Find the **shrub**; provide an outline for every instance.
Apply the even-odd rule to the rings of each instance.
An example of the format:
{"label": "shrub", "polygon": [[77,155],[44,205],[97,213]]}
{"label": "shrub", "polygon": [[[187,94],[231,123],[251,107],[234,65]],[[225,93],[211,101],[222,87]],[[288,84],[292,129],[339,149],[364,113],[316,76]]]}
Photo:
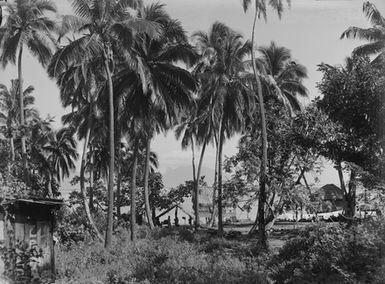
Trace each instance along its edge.
{"label": "shrub", "polygon": [[341,225],[330,226],[329,224],[307,228],[301,232],[299,236],[287,242],[278,255],[274,257],[270,263],[272,268],[271,278],[278,283],[354,283],[358,282],[362,283],[372,283],[374,273],[379,265],[381,260],[378,251],[378,237],[374,234],[361,226],[348,228]]}
{"label": "shrub", "polygon": [[168,236],[157,239],[149,237],[139,240],[133,245],[127,238],[128,234],[120,232],[114,241],[113,250],[105,250],[101,245],[80,243],[71,247],[61,247],[57,255],[59,283],[106,283],[215,283],[267,283],[256,258],[241,259],[235,255],[220,251],[209,253],[204,252],[204,248],[201,244],[182,241],[178,237]]}

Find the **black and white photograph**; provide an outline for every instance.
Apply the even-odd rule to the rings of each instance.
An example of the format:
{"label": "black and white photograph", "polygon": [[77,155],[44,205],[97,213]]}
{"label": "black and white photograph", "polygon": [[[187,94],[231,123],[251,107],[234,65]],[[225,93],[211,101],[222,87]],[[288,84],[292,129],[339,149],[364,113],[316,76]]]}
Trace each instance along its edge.
{"label": "black and white photograph", "polygon": [[385,284],[385,0],[0,0],[0,284],[330,284]]}

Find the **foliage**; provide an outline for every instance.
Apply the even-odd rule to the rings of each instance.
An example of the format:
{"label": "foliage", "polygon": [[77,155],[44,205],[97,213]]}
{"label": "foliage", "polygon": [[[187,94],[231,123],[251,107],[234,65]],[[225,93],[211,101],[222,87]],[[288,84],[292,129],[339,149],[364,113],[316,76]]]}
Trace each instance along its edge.
{"label": "foliage", "polygon": [[[268,179],[268,202],[273,212],[268,213],[266,216],[280,214],[284,209],[300,207],[312,207],[313,205],[309,195],[309,189],[300,183],[306,180],[305,173],[309,171],[320,171],[320,167],[317,154],[307,150],[298,140],[298,128],[304,126],[299,124],[298,116],[294,117],[289,116],[282,111],[282,107],[278,105],[272,100],[268,100],[266,104],[267,126],[269,131],[268,156],[268,165],[267,169]],[[258,197],[259,192],[255,190],[258,186],[261,151],[261,141],[258,126],[253,126],[246,134],[241,137],[237,154],[229,158],[225,162],[225,170],[231,174],[231,178],[225,185],[225,195],[235,203],[240,200],[247,201],[245,206],[252,204]]]}
{"label": "foliage", "polygon": [[88,245],[84,243],[69,249],[63,248],[59,249],[58,266],[60,283],[73,281],[77,283],[87,283],[100,281],[104,283],[241,283],[268,283],[259,267],[257,259],[241,260],[235,255],[229,255],[224,252],[212,253],[206,253],[200,245],[186,242],[170,237],[165,237],[158,239],[140,239],[135,245],[127,242],[127,235],[121,235],[115,242],[114,248],[108,251],[97,245],[92,244]]}
{"label": "foliage", "polygon": [[[89,226],[87,219],[84,212],[82,207],[77,206],[71,207],[63,206],[56,214],[56,218],[57,222],[55,228],[55,235],[60,243],[65,246],[68,246],[91,240],[93,237],[93,230]],[[100,218],[100,213],[96,212],[92,215],[99,218],[97,223],[100,228],[105,224],[105,220],[103,223],[103,218]]]}
{"label": "foliage", "polygon": [[355,226],[347,228],[342,225],[335,224],[331,225],[317,225],[306,229],[301,232],[299,236],[287,242],[276,257],[275,255],[270,263],[272,270],[271,278],[278,283],[372,283],[374,274],[380,262],[379,246],[382,242],[378,235],[362,226]]}
{"label": "foliage", "polygon": [[357,47],[353,50],[353,54],[358,55],[375,55],[375,56],[372,62],[374,65],[381,66],[384,61],[385,49],[384,44],[385,38],[385,34],[384,30],[385,26],[385,18],[372,2],[367,1],[363,3],[363,11],[366,17],[370,22],[372,26],[369,28],[361,28],[353,26],[348,28],[342,33],[341,38],[356,38],[363,39],[369,42]]}
{"label": "foliage", "polygon": [[1,257],[4,263],[4,275],[13,281],[17,284],[28,283],[34,283],[42,278],[39,272],[37,267],[39,260],[39,258],[43,257],[43,252],[35,245],[30,247],[29,245],[22,241],[18,241],[14,247],[9,248],[3,247],[1,253]]}
{"label": "foliage", "polygon": [[353,57],[347,59],[346,65],[341,67],[332,66],[325,64],[320,65],[319,70],[323,72],[323,80],[317,85],[323,97],[316,99],[317,106],[327,114],[333,122],[341,125],[342,127],[338,129],[338,133],[333,142],[319,148],[322,155],[338,163],[342,161],[353,163],[373,173],[379,177],[382,172],[382,147],[381,143],[384,133],[383,127],[384,119],[384,105],[383,90],[385,86],[383,71],[373,67],[370,63],[369,58],[363,57]]}

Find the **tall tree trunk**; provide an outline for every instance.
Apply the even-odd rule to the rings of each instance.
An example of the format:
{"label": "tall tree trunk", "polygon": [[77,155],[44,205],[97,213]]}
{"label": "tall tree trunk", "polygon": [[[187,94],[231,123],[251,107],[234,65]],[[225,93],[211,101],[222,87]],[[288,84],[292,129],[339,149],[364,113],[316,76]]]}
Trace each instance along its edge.
{"label": "tall tree trunk", "polygon": [[11,150],[11,161],[14,162],[15,160],[15,151],[14,140],[12,136],[10,139],[9,137],[9,141]]}
{"label": "tall tree trunk", "polygon": [[253,73],[257,84],[257,92],[260,109],[262,142],[262,153],[260,173],[259,188],[259,195],[257,220],[258,224],[258,232],[260,243],[262,248],[267,248],[267,237],[265,227],[265,216],[264,211],[266,200],[266,182],[267,152],[267,131],[265,110],[261,84],[255,60],[255,55],[254,51],[256,50],[255,36],[256,22],[258,14],[258,10],[255,6],[255,11],[253,24],[252,35],[252,53],[251,51]]}
{"label": "tall tree trunk", "polygon": [[346,215],[349,219],[350,223],[352,221],[355,215],[356,197],[356,173],[354,169],[351,170],[350,178],[348,186],[348,188],[347,205]]}
{"label": "tall tree trunk", "polygon": [[220,129],[219,141],[218,160],[218,205],[218,234],[221,238],[223,235],[223,217],[222,198],[223,198],[222,193],[222,155],[224,140],[224,128],[223,117],[222,119]]}
{"label": "tall tree trunk", "polygon": [[134,144],[133,163],[132,175],[131,188],[131,220],[130,224],[131,230],[131,241],[135,242],[136,240],[136,183],[137,163],[138,144],[139,144],[138,138],[135,138]]}
{"label": "tall tree trunk", "polygon": [[155,228],[154,227],[151,211],[149,199],[149,178],[150,160],[151,142],[151,138],[147,136],[146,147],[146,158],[145,163],[144,182],[144,190],[145,208],[148,222],[151,229]]}
{"label": "tall tree trunk", "polygon": [[92,147],[90,147],[90,154],[91,152],[90,159],[90,166],[89,189],[89,206],[90,210],[94,210],[93,197],[93,191],[94,173],[93,162]]}
{"label": "tall tree trunk", "polygon": [[109,164],[108,187],[108,200],[107,221],[107,225],[105,241],[105,247],[108,248],[110,247],[112,242],[113,224],[114,195],[113,187],[114,185],[114,164],[115,160],[114,123],[114,98],[113,89],[112,76],[111,71],[109,65],[109,56],[110,52],[108,47],[107,53],[105,49],[104,52],[104,63],[107,75],[108,83],[109,107]]}
{"label": "tall tree trunk", "polygon": [[202,147],[200,157],[198,166],[197,171],[195,183],[195,198],[196,218],[197,221],[195,223],[195,231],[197,231],[200,225],[199,208],[199,183],[201,171],[203,163],[203,160],[205,152],[208,136],[207,136]]}
{"label": "tall tree trunk", "polygon": [[22,153],[22,160],[24,168],[24,178],[27,185],[29,185],[29,178],[27,166],[26,142],[26,141],[24,133],[24,128],[25,120],[24,115],[23,84],[22,62],[23,46],[24,45],[20,45],[18,59],[18,73],[19,93],[20,115],[20,126],[22,129],[21,141]]}
{"label": "tall tree trunk", "polygon": [[215,166],[215,170],[213,186],[212,203],[212,208],[211,223],[211,227],[214,227],[216,222],[215,223],[215,219],[217,212],[217,205],[216,207],[217,199],[216,193],[217,191],[217,186],[218,168],[218,154],[219,148],[218,143],[218,139],[215,132],[214,131],[214,136],[216,148]]}
{"label": "tall tree trunk", "polygon": [[121,157],[121,153],[120,140],[118,145],[117,160],[117,185],[116,200],[117,216],[118,220],[120,220],[121,214],[121,181],[122,177],[121,172],[121,162],[122,164]]}
{"label": "tall tree trunk", "polygon": [[[194,186],[196,183],[196,175],[195,158],[195,152],[194,141],[192,137],[191,136],[191,141],[192,159],[192,166],[193,176],[193,180]],[[195,201],[197,197],[195,195],[195,191],[193,188],[192,197],[192,201],[193,209],[195,217],[195,223],[199,222],[198,218],[197,217],[199,214],[197,208],[195,207],[196,203]]]}
{"label": "tall tree trunk", "polygon": [[346,197],[348,194],[348,192],[347,192],[344,179],[343,174],[341,162],[338,162],[336,166],[336,170],[337,168],[340,184],[340,186],[343,191]]}
{"label": "tall tree trunk", "polygon": [[83,204],[86,214],[88,220],[98,239],[102,242],[104,242],[104,240],[101,234],[95,224],[92,217],[90,210],[89,205],[87,201],[87,197],[85,187],[85,173],[86,155],[91,131],[90,122],[88,122],[88,127],[84,143],[80,170],[80,189],[82,197]]}

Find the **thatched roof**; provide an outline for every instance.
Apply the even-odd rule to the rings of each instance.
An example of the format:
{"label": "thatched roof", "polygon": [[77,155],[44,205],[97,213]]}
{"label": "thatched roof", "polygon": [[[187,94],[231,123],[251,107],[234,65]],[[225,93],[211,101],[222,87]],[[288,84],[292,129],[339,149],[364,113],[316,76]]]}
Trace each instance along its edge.
{"label": "thatched roof", "polygon": [[322,191],[324,197],[323,198],[324,200],[329,201],[343,200],[344,198],[344,193],[342,189],[341,189],[337,186],[333,184],[327,184],[320,188],[319,190]]}

